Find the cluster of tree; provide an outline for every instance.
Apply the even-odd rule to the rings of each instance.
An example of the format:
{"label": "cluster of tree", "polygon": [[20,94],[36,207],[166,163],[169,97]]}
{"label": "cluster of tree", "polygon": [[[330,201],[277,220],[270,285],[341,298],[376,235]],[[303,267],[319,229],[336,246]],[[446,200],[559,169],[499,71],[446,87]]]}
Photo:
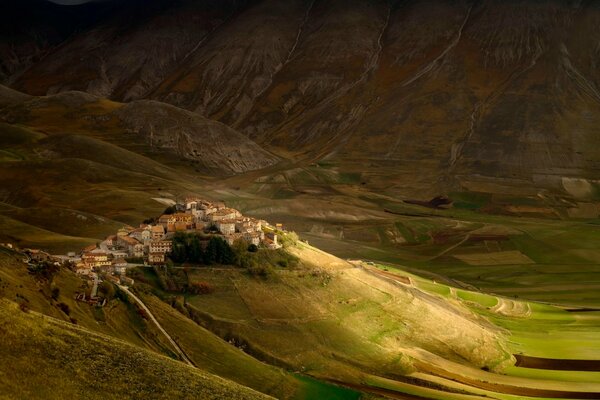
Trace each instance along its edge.
{"label": "cluster of tree", "polygon": [[[191,234],[179,232],[174,237],[172,241],[173,248],[170,258],[176,263],[181,263],[188,262],[196,264],[206,264],[204,265],[218,264],[229,265],[234,263],[235,259],[235,255],[228,243],[220,237],[213,236],[206,242],[206,238],[202,237],[197,234]],[[202,242],[206,243],[204,247]]]}
{"label": "cluster of tree", "polygon": [[284,234],[282,232],[278,232],[278,236],[280,240],[280,242],[283,246],[284,248],[289,247],[295,246],[299,240],[299,239],[298,235],[294,232],[288,232]]}
{"label": "cluster of tree", "polygon": [[234,264],[247,270],[249,274],[256,276],[267,277],[273,273],[276,267],[280,267],[284,268],[297,266],[298,258],[294,256],[282,249],[273,250],[257,248],[257,246],[250,244],[243,240],[235,241],[232,249],[235,255]]}
{"label": "cluster of tree", "polygon": [[173,292],[188,293],[197,295],[204,294],[208,294],[213,292],[214,288],[210,283],[203,281],[191,281],[186,268],[179,269],[155,267],[154,270],[157,276],[157,281],[161,289],[168,292]]}
{"label": "cluster of tree", "polygon": [[157,281],[161,289],[165,291],[172,292],[186,292],[189,284],[189,279],[186,271],[182,269],[174,269],[170,268],[154,267],[153,269],[157,277]]}

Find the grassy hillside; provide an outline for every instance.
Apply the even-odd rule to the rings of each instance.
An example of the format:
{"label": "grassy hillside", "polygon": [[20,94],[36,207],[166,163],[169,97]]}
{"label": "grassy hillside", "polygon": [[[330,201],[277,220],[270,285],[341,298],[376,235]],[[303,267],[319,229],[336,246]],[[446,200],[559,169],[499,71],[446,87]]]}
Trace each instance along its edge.
{"label": "grassy hillside", "polygon": [[[170,346],[154,326],[142,317],[133,303],[123,301],[117,298],[111,299],[105,308],[96,308],[74,300],[75,294],[90,290],[92,284],[83,280],[70,270],[63,268],[50,280],[40,278],[30,273],[21,256],[4,249],[0,249],[0,298],[15,302],[27,309],[41,313],[66,322],[70,322],[82,327],[120,339],[141,347],[166,354],[172,355]],[[53,290],[58,289],[57,295],[53,295]],[[64,311],[66,304],[68,311]]]}
{"label": "grassy hillside", "polygon": [[[172,358],[178,359],[171,346],[155,325],[140,313],[136,304],[125,296],[118,296],[110,300],[104,308],[97,308],[74,300],[74,293],[89,290],[90,286],[69,270],[64,268],[50,281],[38,279],[28,271],[26,264],[22,262],[22,255],[0,247],[0,301],[6,300],[18,304],[21,308],[37,312],[72,325],[75,333],[87,330],[136,346],[138,353],[143,349]],[[360,393],[322,382],[298,377],[280,368],[259,361],[197,324],[171,307],[156,299],[149,298],[151,307],[155,315],[200,370],[214,374],[278,398],[293,399],[304,399],[311,398],[307,393],[320,393],[331,399],[358,398]],[[65,347],[64,352],[79,352],[74,343],[72,348]],[[84,380],[96,378],[82,375],[80,385],[89,384]],[[134,363],[133,358],[123,354],[123,362]],[[19,396],[19,392],[13,386],[8,391],[14,396]],[[158,398],[172,398],[167,395],[157,391]],[[58,296],[52,297],[55,288],[59,289]],[[87,337],[83,333],[80,340],[85,341]],[[68,308],[68,314],[64,310],[65,304]],[[25,358],[19,362],[26,363]]]}
{"label": "grassy hillside", "polygon": [[[145,301],[172,334],[177,335],[184,350],[202,365],[212,358],[210,342],[197,339],[205,329],[195,327],[190,319],[262,360],[326,380],[330,380],[364,392],[394,397],[408,394],[435,399],[459,399],[492,397],[507,400],[537,398],[595,398],[600,392],[600,386],[595,383],[599,372],[558,371],[552,367],[542,371],[516,365],[516,356],[542,357],[549,360],[572,359],[597,361],[600,349],[593,339],[600,329],[597,313],[571,312],[555,307],[509,299],[456,288],[386,266],[379,270],[372,266],[351,264],[303,244],[289,249],[301,260],[298,267],[279,268],[267,279],[253,277],[238,269],[197,267],[187,271],[188,280],[206,282],[215,289],[213,293],[201,295],[166,293],[156,286],[150,291],[143,285],[139,288]],[[218,373],[243,383],[264,369],[229,369],[227,361],[217,369]],[[146,283],[156,282],[152,271],[145,271]],[[171,303],[181,314],[170,314]]]}
{"label": "grassy hillside", "polygon": [[0,330],[2,337],[0,352],[3,361],[0,376],[1,398],[52,399],[77,398],[101,399],[145,398],[150,399],[183,399],[192,398],[215,399],[265,399],[269,397],[213,375],[206,373],[165,357],[110,337],[32,312],[24,313],[13,303],[0,299]]}

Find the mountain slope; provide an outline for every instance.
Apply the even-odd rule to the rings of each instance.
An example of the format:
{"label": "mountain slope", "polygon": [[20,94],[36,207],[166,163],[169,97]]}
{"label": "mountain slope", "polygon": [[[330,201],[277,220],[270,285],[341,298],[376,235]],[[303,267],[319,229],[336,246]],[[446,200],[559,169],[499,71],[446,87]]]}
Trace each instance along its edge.
{"label": "mountain slope", "polygon": [[268,153],[248,138],[225,125],[218,122],[207,119],[196,114],[179,108],[155,101],[136,101],[126,105],[115,114],[129,130],[144,137],[151,147],[156,147],[166,152],[170,152],[189,160],[212,172],[240,173],[263,168],[273,165],[278,161],[278,157]]}
{"label": "mountain slope", "polygon": [[[46,57],[42,63],[34,65],[20,76],[16,83],[16,87],[29,93],[40,95],[70,90],[82,90],[99,96],[126,100],[143,98],[149,91],[163,80],[216,28],[246,3],[233,0],[223,1],[201,1],[184,0],[176,1],[154,0],[147,1],[129,0],[120,2],[112,1],[111,12],[93,28],[72,37]],[[71,56],[78,53],[78,62],[72,63]]]}
{"label": "mountain slope", "polygon": [[[223,124],[167,104],[154,101],[141,101],[129,103],[120,103],[104,100],[83,92],[64,92],[57,95],[27,99],[5,107],[0,114],[7,123],[24,125],[42,132],[54,135],[75,134],[92,135],[120,145],[127,145],[138,150],[142,146],[147,153],[163,152],[175,161],[190,160],[199,168],[214,174],[233,174],[262,168],[275,164],[279,158],[264,150],[251,140]],[[125,159],[124,153],[112,157]],[[124,137],[137,139],[128,141]],[[84,149],[86,144],[80,143]]]}
{"label": "mountain slope", "polygon": [[[527,197],[546,190],[569,197],[573,196],[566,186],[573,179],[584,179],[592,187],[598,174],[600,155],[596,144],[599,108],[596,31],[600,8],[596,2],[521,1],[452,2],[443,0],[351,2],[300,1],[274,2],[265,0],[251,4],[238,3],[213,9],[212,3],[184,2],[154,8],[139,17],[134,28],[123,33],[110,18],[86,33],[74,36],[23,75],[16,86],[37,95],[76,88],[118,99],[152,98],[165,101],[226,124],[280,155],[295,158],[302,166],[323,158],[345,165],[366,164],[367,186],[378,191],[385,181],[388,193],[395,196],[433,195],[453,191],[504,193]],[[162,51],[158,54],[145,51],[144,42],[159,39]],[[201,16],[198,25],[175,24],[189,14]],[[54,77],[51,86],[43,82],[49,75]],[[142,59],[147,65],[136,75]],[[73,75],[64,74],[65,69],[79,71]],[[80,71],[92,68],[90,77]],[[123,54],[140,54],[129,59]],[[92,43],[102,43],[100,51]]]}

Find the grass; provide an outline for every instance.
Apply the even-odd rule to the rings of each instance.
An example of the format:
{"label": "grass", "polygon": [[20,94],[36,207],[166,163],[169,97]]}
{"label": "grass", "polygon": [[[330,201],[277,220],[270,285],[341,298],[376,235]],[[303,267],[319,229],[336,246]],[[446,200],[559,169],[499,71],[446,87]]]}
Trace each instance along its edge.
{"label": "grass", "polygon": [[339,400],[357,400],[361,398],[361,393],[351,389],[322,382],[312,378],[302,375],[297,375],[297,379],[306,384],[305,385],[299,395],[299,398],[308,399]]}
{"label": "grass", "polygon": [[[569,312],[557,307],[543,304],[505,299],[483,293],[451,288],[440,282],[433,283],[429,280],[408,274],[400,269],[383,265],[377,267],[402,275],[411,275],[414,283],[420,290],[442,297],[447,300],[458,299],[477,313],[483,316],[495,325],[504,329],[510,334],[507,343],[509,350],[515,354],[523,354],[542,358],[596,360],[600,358],[600,345],[597,339],[600,328],[600,312]],[[554,382],[568,388],[570,382],[582,385],[598,381],[600,373],[593,372],[540,370],[510,366],[503,370],[504,374],[511,377],[524,378],[529,382]],[[496,311],[501,302],[509,301],[522,305],[514,310],[520,311],[513,315],[504,315]]]}
{"label": "grass", "polygon": [[[127,341],[138,346],[162,352],[170,348],[153,326],[140,317],[134,305],[114,299],[104,309],[99,310],[84,303],[74,301],[75,293],[89,291],[89,286],[71,271],[63,268],[54,278],[52,283],[38,281],[28,272],[27,267],[22,261],[20,256],[5,249],[0,249],[0,297],[13,301],[26,304],[27,308],[64,321],[75,321],[80,326]],[[69,316],[60,310],[57,303],[66,303],[70,310]],[[60,293],[57,299],[51,298],[51,288],[60,288]]]}
{"label": "grass", "polygon": [[[191,271],[191,279],[209,282],[215,289],[212,294],[185,296],[198,322],[205,328],[244,347],[246,352],[264,361],[305,373],[320,380],[333,380],[345,382],[349,385],[360,385],[364,372],[377,370],[380,375],[395,377],[415,370],[405,352],[407,348],[420,348],[456,362],[468,358],[470,363],[496,365],[508,356],[498,345],[505,339],[500,335],[490,334],[475,314],[465,306],[442,304],[432,298],[417,296],[350,266],[342,261],[301,243],[293,252],[302,262],[295,269],[277,269],[276,275],[266,280],[250,277],[239,269],[219,270],[201,268]],[[204,364],[211,356],[213,344],[183,315],[176,317],[166,312],[169,306],[150,296],[145,298],[158,315],[178,338],[179,342],[192,359]],[[232,360],[223,363],[219,374],[262,391],[266,389],[246,382],[264,382],[268,387],[270,380],[252,378],[241,364]],[[442,322],[454,326],[457,332],[444,332],[443,341],[436,327]],[[251,368],[252,374],[261,373],[267,366]],[[232,364],[241,365],[235,371],[225,366]],[[408,393],[419,388],[408,383]],[[281,392],[267,391],[279,397]],[[232,356],[221,351],[226,359]]]}
{"label": "grass", "polygon": [[[184,316],[175,312],[171,307],[154,297],[145,294],[144,300],[158,319],[176,339],[191,360],[199,367],[210,372],[262,392],[279,398],[296,399],[310,399],[313,394],[320,393],[328,398],[337,399],[340,393],[345,394],[352,393],[355,399],[359,397],[359,393],[343,389],[317,380],[291,374],[284,370],[257,360]],[[337,397],[327,397],[335,393]]]}
{"label": "grass", "polygon": [[17,146],[20,146],[34,142],[44,137],[44,135],[35,131],[19,125],[14,125],[0,122],[0,147],[5,148]]}
{"label": "grass", "polygon": [[0,240],[18,244],[20,246],[46,249],[55,252],[66,252],[75,249],[80,249],[88,245],[96,242],[96,239],[76,236],[69,236],[50,231],[0,215],[0,223],[3,227],[3,231],[0,235]]}
{"label": "grass", "polygon": [[[487,214],[481,211],[491,204],[536,205],[538,200],[526,197],[493,195],[481,192],[454,192],[449,195],[455,201],[455,208],[448,210],[434,210],[404,203],[391,186],[375,190],[373,186],[390,168],[385,162],[372,164],[366,172],[358,164],[336,160],[301,166],[290,165],[219,180],[193,172],[194,167],[151,149],[136,134],[125,131],[114,118],[103,118],[94,124],[87,119],[101,117],[119,108],[117,103],[84,98],[72,100],[66,95],[50,101],[35,100],[26,107],[11,109],[19,124],[1,125],[6,134],[0,147],[5,161],[0,161],[0,181],[4,201],[22,210],[2,214],[35,227],[29,239],[25,230],[11,222],[5,232],[5,237],[40,246],[61,247],[53,244],[71,236],[82,242],[90,238],[99,239],[114,230],[114,224],[134,224],[159,212],[164,207],[150,198],[163,196],[164,192],[181,196],[193,192],[225,200],[249,214],[286,224],[326,250],[343,257],[363,258],[401,264],[425,276],[440,275],[490,291],[537,300],[591,306],[600,304],[597,287],[600,269],[588,269],[600,262],[600,254],[595,250],[600,239],[597,228],[583,221],[550,219]],[[472,269],[454,257],[476,253],[491,253],[493,248],[502,251],[518,251],[536,264],[490,265]],[[105,226],[92,229],[81,224],[64,224],[62,217],[49,215],[34,220],[29,214],[41,209],[70,209],[107,219]],[[491,226],[509,230],[506,240],[486,244],[469,241],[460,243],[468,232]],[[574,282],[567,290],[556,290],[556,286],[566,281]],[[36,227],[49,232],[47,239],[41,240]],[[553,273],[561,266],[570,267],[571,273]],[[423,193],[416,198],[428,200]],[[492,253],[490,259],[500,262]],[[397,214],[384,213],[384,208]]]}
{"label": "grass", "polygon": [[[0,299],[0,330],[3,339],[0,345],[0,355],[3,361],[0,376],[0,384],[3,393],[16,398],[41,399],[57,399],[85,397],[89,399],[114,399],[131,398],[162,399],[166,398],[177,399],[192,398],[215,399],[265,399],[269,397],[249,389],[160,355],[139,348],[107,336],[98,334],[33,312],[23,313],[16,304]],[[30,369],[35,365],[35,373]]]}

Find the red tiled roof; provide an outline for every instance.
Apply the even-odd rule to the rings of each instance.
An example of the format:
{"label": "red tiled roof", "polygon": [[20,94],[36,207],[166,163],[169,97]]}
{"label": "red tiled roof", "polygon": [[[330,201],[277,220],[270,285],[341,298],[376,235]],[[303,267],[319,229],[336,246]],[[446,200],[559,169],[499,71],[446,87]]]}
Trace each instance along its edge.
{"label": "red tiled roof", "polygon": [[126,236],[122,236],[121,239],[131,245],[133,245],[140,244],[140,242],[136,239],[132,237]]}

